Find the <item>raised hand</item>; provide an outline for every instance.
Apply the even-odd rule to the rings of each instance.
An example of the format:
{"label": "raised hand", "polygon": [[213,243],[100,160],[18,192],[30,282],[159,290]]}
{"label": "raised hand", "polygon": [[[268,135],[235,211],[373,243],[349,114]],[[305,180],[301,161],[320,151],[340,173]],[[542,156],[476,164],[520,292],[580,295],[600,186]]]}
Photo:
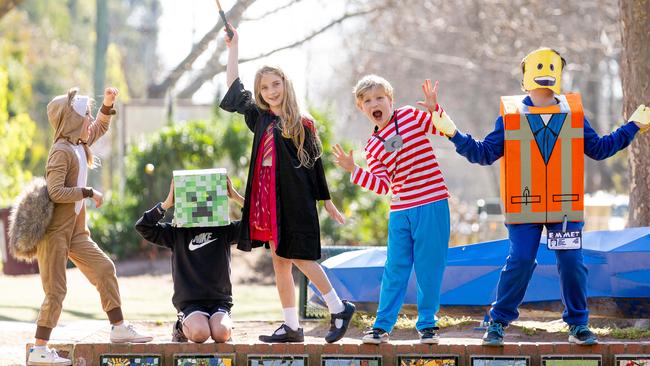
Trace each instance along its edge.
{"label": "raised hand", "polygon": [[103,104],[107,106],[113,106],[114,103],[119,93],[118,89],[113,87],[107,87],[104,92],[104,95]]}
{"label": "raised hand", "polygon": [[232,185],[232,183],[229,177],[227,177],[227,196],[241,206],[245,205],[244,204],[244,199],[239,193]]}
{"label": "raised hand", "polygon": [[418,101],[417,104],[423,107],[427,108],[428,111],[433,114],[437,109],[438,100],[437,102],[438,81],[432,86],[430,79],[426,79],[422,84],[422,89],[424,96],[424,101]]}
{"label": "raised hand", "polygon": [[170,185],[170,189],[165,201],[162,202],[161,206],[163,210],[166,210],[174,206],[175,201],[174,200],[174,183],[172,178]]}
{"label": "raised hand", "polygon": [[233,37],[231,38],[228,34],[226,27],[224,27],[225,39],[226,44],[228,48],[231,48],[233,45],[236,46],[238,45],[238,33],[236,29],[229,23],[228,22],[229,27],[232,31],[233,33]]}
{"label": "raised hand", "polygon": [[333,148],[333,153],[335,157],[335,163],[348,172],[353,173],[355,168],[355,165],[353,156],[353,152],[351,149],[347,155],[339,144],[335,144]]}
{"label": "raised hand", "polygon": [[650,129],[650,106],[640,105],[633,113],[628,120],[635,122],[638,127],[644,132]]}

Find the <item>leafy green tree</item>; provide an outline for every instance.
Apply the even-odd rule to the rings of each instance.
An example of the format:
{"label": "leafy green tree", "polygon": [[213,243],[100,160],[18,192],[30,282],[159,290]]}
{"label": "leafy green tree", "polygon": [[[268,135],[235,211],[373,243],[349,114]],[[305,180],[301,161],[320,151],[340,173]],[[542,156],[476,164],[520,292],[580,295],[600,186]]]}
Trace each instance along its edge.
{"label": "leafy green tree", "polygon": [[2,171],[0,171],[0,206],[8,206],[19,192],[26,182],[32,178],[32,173],[24,168],[30,143],[35,131],[35,122],[25,113],[18,113],[11,116],[9,109],[11,90],[8,88],[9,84],[9,77],[3,66],[0,66],[0,166],[2,166]]}
{"label": "leafy green tree", "polygon": [[[223,155],[219,148],[221,135],[213,122],[195,121],[175,125],[161,129],[143,143],[130,146],[126,163],[126,182],[124,196],[119,196],[114,192],[105,198],[105,205],[99,210],[91,210],[90,215],[94,236],[109,252],[118,257],[132,256],[150,248],[142,243],[143,242],[132,227],[143,212],[165,198],[169,190],[173,170],[190,169],[201,169],[217,167]],[[149,164],[153,165],[153,170],[146,168]]]}
{"label": "leafy green tree", "polygon": [[[173,170],[227,167],[234,185],[243,195],[247,178],[253,135],[240,116],[217,113],[212,121],[195,121],[166,127],[158,131],[144,142],[130,146],[126,160],[126,180],[124,196],[108,193],[104,205],[100,210],[90,210],[90,220],[94,237],[113,255],[120,258],[137,255],[152,248],[143,242],[133,228],[134,223],[144,211],[165,198],[168,192]],[[337,205],[348,218],[347,224],[341,227],[328,217],[324,209],[320,210],[323,243],[330,245],[380,245],[386,243],[388,204],[387,200],[372,193],[364,192],[357,186],[350,183],[348,174],[335,167],[331,158],[332,124],[328,114],[312,110],[324,149],[323,161],[332,198]],[[153,171],[146,169],[148,164],[154,165]],[[232,217],[237,218],[238,210],[234,210]]]}

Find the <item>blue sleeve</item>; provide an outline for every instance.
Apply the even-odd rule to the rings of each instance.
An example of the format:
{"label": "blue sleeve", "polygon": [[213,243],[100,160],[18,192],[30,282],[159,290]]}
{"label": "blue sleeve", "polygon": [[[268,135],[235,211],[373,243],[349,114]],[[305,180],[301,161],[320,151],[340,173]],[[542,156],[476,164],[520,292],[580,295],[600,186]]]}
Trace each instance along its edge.
{"label": "blue sleeve", "polygon": [[451,139],[455,146],[458,153],[463,156],[472,163],[476,163],[482,165],[490,165],[503,156],[504,146],[504,127],[502,118],[500,115],[496,120],[494,130],[487,135],[483,141],[474,140],[471,135],[461,133],[459,130]]}
{"label": "blue sleeve", "polygon": [[603,160],[614,155],[619,151],[625,148],[631,143],[639,129],[634,122],[629,122],[607,135],[600,137],[595,130],[591,127],[587,118],[585,116],[584,121],[584,150],[586,155],[595,160]]}

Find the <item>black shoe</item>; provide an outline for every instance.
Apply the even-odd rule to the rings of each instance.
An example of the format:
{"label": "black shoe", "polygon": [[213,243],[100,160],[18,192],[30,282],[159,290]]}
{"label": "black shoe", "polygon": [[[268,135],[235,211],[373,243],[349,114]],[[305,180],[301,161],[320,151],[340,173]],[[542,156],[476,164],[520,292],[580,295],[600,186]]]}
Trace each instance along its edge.
{"label": "black shoe", "polygon": [[426,328],[419,331],[420,337],[420,343],[425,344],[438,344],[440,339],[438,333],[439,327],[429,327],[431,328]]}
{"label": "black shoe", "polygon": [[[298,328],[297,330],[293,330],[285,324],[283,323],[280,327],[275,330],[273,334],[269,336],[263,335],[259,336],[259,340],[263,342],[270,343],[281,343],[300,342],[304,342],[304,337],[303,328]],[[284,334],[278,334],[279,330],[284,330]]]}
{"label": "black shoe", "polygon": [[180,319],[178,320],[177,320],[173,326],[172,334],[172,338],[171,341],[174,342],[181,343],[188,342],[188,338],[184,335],[182,327],[182,323]]}
{"label": "black shoe", "polygon": [[[356,309],[354,304],[343,299],[344,311],[336,314],[331,314],[331,325],[328,333],[325,338],[326,342],[331,343],[335,342],[341,339],[345,334],[347,330],[354,313]],[[340,328],[336,328],[336,322],[337,318],[342,320],[342,324]]]}

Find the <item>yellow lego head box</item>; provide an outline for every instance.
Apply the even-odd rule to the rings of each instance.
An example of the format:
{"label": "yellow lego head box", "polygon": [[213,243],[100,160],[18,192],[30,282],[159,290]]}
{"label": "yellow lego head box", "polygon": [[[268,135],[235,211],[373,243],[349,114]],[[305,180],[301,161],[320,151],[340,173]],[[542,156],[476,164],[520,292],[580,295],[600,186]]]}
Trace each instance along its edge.
{"label": "yellow lego head box", "polygon": [[561,74],[566,62],[557,51],[549,48],[540,48],[530,53],[522,60],[521,65],[523,76],[522,89],[527,92],[534,89],[545,88],[552,90],[556,94],[561,94]]}

